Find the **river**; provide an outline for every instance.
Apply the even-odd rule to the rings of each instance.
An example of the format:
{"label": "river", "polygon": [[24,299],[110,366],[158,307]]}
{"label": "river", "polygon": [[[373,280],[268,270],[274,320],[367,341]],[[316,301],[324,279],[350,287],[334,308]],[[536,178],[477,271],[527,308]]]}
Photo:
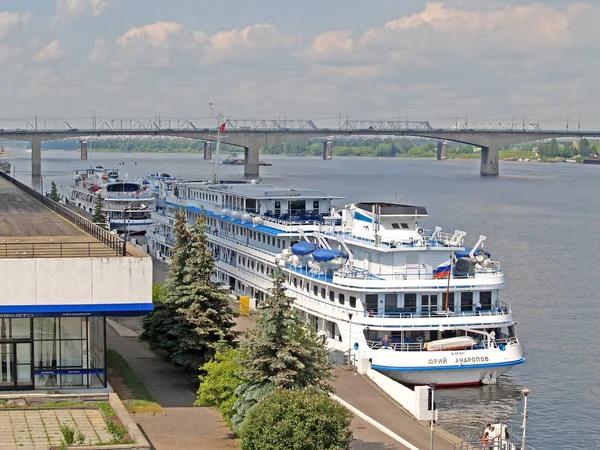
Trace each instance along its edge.
{"label": "river", "polygon": [[[600,292],[598,227],[600,167],[582,164],[501,162],[501,176],[492,178],[479,177],[479,160],[447,160],[338,157],[328,161],[313,157],[266,156],[261,157],[274,165],[260,168],[263,183],[321,189],[347,198],[347,202],[364,201],[389,201],[427,206],[430,217],[420,225],[431,229],[437,224],[449,232],[458,229],[468,231],[467,242],[472,246],[480,234],[486,235],[485,249],[492,253],[492,258],[501,261],[506,275],[506,286],[501,294],[502,300],[511,305],[518,321],[517,329],[527,360],[502,377],[498,385],[436,391],[441,426],[464,438],[477,439],[487,422],[511,421],[514,427],[521,426],[522,388],[530,387],[528,429],[529,443],[537,449],[577,449],[600,448],[600,346],[595,343],[600,317],[598,298]],[[88,162],[79,161],[79,152],[43,151],[42,164],[45,190],[49,190],[50,181],[54,179],[62,192],[67,193],[72,169],[97,164],[112,166],[124,162],[119,168],[130,180],[149,172],[163,171],[189,179],[207,179],[215,166],[197,154],[137,153],[90,153]],[[9,160],[16,166],[17,178],[30,183],[30,154],[15,149]],[[218,165],[220,178],[240,178],[244,167]]]}

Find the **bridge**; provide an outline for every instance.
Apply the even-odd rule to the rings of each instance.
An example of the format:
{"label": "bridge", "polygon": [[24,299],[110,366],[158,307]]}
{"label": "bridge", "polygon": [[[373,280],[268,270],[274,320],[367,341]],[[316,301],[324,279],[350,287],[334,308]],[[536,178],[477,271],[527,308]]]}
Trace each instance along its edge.
{"label": "bridge", "polygon": [[[480,172],[482,176],[495,176],[499,174],[498,152],[500,148],[521,143],[558,138],[600,137],[600,131],[543,130],[537,122],[477,123],[458,122],[449,128],[435,128],[427,121],[369,121],[347,120],[335,127],[320,127],[312,120],[241,120],[225,119],[226,129],[220,142],[244,148],[245,161],[244,174],[248,177],[259,177],[259,151],[262,147],[299,139],[320,138],[326,140],[343,136],[410,136],[446,140],[481,147],[481,159]],[[199,126],[199,120],[162,118],[142,119],[115,119],[94,117],[90,119],[47,119],[35,117],[22,119],[0,119],[0,140],[18,140],[31,142],[32,154],[32,177],[35,181],[41,177],[41,142],[77,138],[89,140],[94,139],[118,138],[123,140],[145,138],[159,139],[170,138],[185,138],[213,142],[217,140],[217,127]]]}

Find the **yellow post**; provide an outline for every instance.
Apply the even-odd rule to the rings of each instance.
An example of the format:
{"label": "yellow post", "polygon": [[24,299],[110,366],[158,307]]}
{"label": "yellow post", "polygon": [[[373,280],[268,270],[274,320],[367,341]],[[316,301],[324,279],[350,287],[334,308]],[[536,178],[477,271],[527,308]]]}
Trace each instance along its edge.
{"label": "yellow post", "polygon": [[246,296],[240,296],[240,314],[246,316],[250,315],[250,297]]}

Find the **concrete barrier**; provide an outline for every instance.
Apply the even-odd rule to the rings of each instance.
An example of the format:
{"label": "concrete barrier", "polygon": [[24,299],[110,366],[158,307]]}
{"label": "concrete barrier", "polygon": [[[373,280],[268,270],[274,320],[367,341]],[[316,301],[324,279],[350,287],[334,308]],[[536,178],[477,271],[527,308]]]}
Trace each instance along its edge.
{"label": "concrete barrier", "polygon": [[366,370],[366,376],[370,379],[395,401],[399,404],[418,420],[428,421],[432,419],[432,413],[434,420],[437,420],[437,411],[432,411],[428,409],[429,393],[429,386],[415,386],[414,390],[372,369]]}

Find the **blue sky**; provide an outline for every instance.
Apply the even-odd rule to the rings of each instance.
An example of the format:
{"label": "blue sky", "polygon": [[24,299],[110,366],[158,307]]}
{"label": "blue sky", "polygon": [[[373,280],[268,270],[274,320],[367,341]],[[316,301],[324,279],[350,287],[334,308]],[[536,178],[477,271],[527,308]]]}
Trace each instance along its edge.
{"label": "blue sky", "polygon": [[231,118],[310,118],[324,120],[342,115],[357,119],[392,119],[400,116],[431,120],[433,125],[466,115],[470,120],[505,120],[515,117],[545,123],[547,127],[563,125],[567,117],[591,126],[600,114],[596,85],[598,39],[595,29],[600,17],[600,5],[596,2],[493,0],[379,0],[375,2],[352,0],[255,1],[235,0],[4,0],[0,9],[0,123],[3,118],[32,116],[81,118],[95,115],[110,117],[208,117],[210,101]]}

